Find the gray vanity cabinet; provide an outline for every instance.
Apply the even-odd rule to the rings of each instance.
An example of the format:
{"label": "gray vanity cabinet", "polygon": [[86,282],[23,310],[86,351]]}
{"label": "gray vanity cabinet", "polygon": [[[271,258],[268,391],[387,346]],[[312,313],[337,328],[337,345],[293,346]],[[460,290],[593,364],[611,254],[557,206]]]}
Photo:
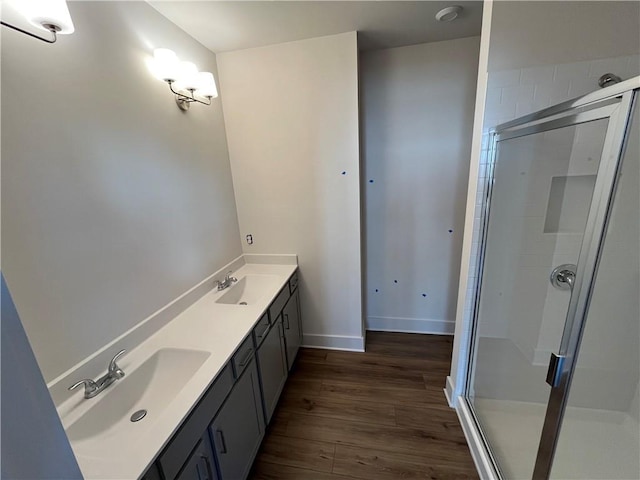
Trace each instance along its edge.
{"label": "gray vanity cabinet", "polygon": [[285,337],[288,368],[289,370],[291,369],[301,344],[302,338],[302,332],[300,322],[299,293],[297,289],[291,296],[282,313]]}
{"label": "gray vanity cabinet", "polygon": [[[191,453],[197,450],[209,448],[209,456],[213,455],[208,439],[202,437],[207,437],[207,428],[227,397],[234,388],[234,374],[231,365],[227,364],[218,375],[212,386],[208,390],[189,416],[183,423],[164,450],[159,456],[155,466],[162,474],[163,480],[172,480],[181,478],[182,472],[195,472],[193,476],[187,476],[183,478],[202,480],[197,475],[198,467],[201,473],[205,472],[202,465],[198,466],[199,462]],[[192,465],[187,469],[189,463],[196,463]]]}
{"label": "gray vanity cabinet", "polygon": [[206,431],[201,439],[176,478],[176,480],[219,480],[217,473],[208,435]]}
{"label": "gray vanity cabinet", "polygon": [[263,398],[264,412],[265,419],[267,424],[269,423],[278,401],[283,388],[287,379],[287,368],[285,352],[284,335],[282,322],[282,318],[280,315],[277,320],[271,327],[258,349],[257,354]]}
{"label": "gray vanity cabinet", "polygon": [[234,353],[231,359],[217,375],[212,385],[205,393],[153,464],[142,476],[140,480],[244,480],[248,475],[264,435],[266,425],[270,421],[301,343],[300,311],[297,284],[298,278],[295,272],[254,327],[252,335],[248,335]]}
{"label": "gray vanity cabinet", "polygon": [[254,459],[264,435],[264,420],[261,403],[258,374],[256,362],[252,359],[236,383],[232,391],[210,426],[210,432],[217,460],[220,475],[222,480],[243,480],[247,477]]}

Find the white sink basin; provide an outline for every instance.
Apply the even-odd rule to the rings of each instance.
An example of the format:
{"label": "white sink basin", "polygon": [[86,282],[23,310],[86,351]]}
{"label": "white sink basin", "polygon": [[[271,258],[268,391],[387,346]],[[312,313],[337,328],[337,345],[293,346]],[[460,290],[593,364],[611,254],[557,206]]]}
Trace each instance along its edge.
{"label": "white sink basin", "polygon": [[[119,380],[102,393],[92,399],[82,400],[78,408],[86,408],[82,415],[67,426],[66,431],[77,455],[102,456],[110,450],[117,451],[121,448],[128,448],[120,442],[136,430],[144,429],[157,419],[209,356],[209,352],[196,350],[165,348],[157,351],[136,369]],[[130,420],[131,414],[142,409],[148,410],[146,416],[135,424]]]}
{"label": "white sink basin", "polygon": [[253,305],[277,288],[278,284],[278,277],[271,275],[246,275],[227,290],[216,302],[220,304]]}

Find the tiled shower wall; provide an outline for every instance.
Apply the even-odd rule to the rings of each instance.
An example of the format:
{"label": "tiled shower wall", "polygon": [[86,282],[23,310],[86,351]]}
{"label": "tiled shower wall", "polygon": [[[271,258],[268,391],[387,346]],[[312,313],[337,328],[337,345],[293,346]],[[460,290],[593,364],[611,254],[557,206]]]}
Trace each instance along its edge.
{"label": "tiled shower wall", "polygon": [[489,76],[485,109],[485,134],[489,128],[572,98],[578,97],[599,89],[598,78],[605,73],[613,73],[625,80],[640,74],[640,55],[628,56],[559,65],[549,65],[497,72],[491,72]]}
{"label": "tiled shower wall", "polygon": [[640,55],[618,57],[566,64],[548,65],[489,73],[483,132],[483,139],[481,161],[479,172],[473,231],[473,239],[468,287],[465,306],[465,322],[470,322],[473,314],[474,294],[477,278],[477,263],[481,233],[482,205],[485,195],[489,142],[489,131],[492,127],[542,109],[599,89],[598,78],[605,73],[614,73],[624,80],[640,75]]}
{"label": "tiled shower wall", "polygon": [[[625,80],[640,74],[640,56],[636,55],[559,65],[552,65],[489,73],[485,113],[483,143],[475,213],[471,264],[465,310],[466,321],[470,322],[473,313],[474,291],[477,279],[477,265],[480,237],[482,204],[485,194],[489,139],[488,130],[494,126],[561,102],[599,89],[597,82],[599,77],[605,73],[613,73]],[[548,335],[541,334],[540,338],[529,339],[535,349],[535,356],[527,355],[529,364],[542,365],[548,358]],[[491,337],[505,337],[499,332],[506,330],[497,325],[480,325],[480,335]]]}

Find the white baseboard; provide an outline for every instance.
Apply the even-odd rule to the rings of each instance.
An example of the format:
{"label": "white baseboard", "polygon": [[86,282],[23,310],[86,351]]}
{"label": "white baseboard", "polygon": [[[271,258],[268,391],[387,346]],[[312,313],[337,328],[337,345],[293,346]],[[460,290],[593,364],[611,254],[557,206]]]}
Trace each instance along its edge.
{"label": "white baseboard", "polygon": [[452,408],[456,408],[457,398],[455,395],[455,387],[452,380],[451,376],[447,376],[446,381],[444,392],[449,406]]}
{"label": "white baseboard", "polygon": [[366,326],[367,330],[380,331],[387,331],[409,333],[438,334],[450,335],[454,334],[455,324],[454,320],[423,319],[392,317],[385,317],[369,316],[366,320]]}
{"label": "white baseboard", "polygon": [[310,334],[303,334],[303,347],[314,348],[337,350],[341,350],[361,352],[365,352],[364,345],[365,347],[364,337],[354,336],[328,335]]}
{"label": "white baseboard", "polygon": [[480,433],[476,425],[465,399],[462,396],[456,399],[456,411],[462,427],[465,436],[477,470],[479,475],[482,480],[499,480],[499,477],[495,471],[491,460],[489,454],[486,449]]}

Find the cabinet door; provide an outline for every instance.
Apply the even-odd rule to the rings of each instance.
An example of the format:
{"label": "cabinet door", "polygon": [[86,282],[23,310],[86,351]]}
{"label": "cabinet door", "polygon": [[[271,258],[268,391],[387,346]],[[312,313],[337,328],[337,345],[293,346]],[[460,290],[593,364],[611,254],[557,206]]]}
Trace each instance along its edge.
{"label": "cabinet door", "polygon": [[232,389],[235,381],[231,365],[227,364],[189,416],[183,423],[159,457],[156,463],[160,470],[165,480],[174,480],[182,469],[185,463],[202,437],[217,412],[223,404],[225,399]]}
{"label": "cabinet door", "polygon": [[290,370],[298,352],[301,342],[301,335],[302,333],[300,324],[299,303],[299,294],[297,290],[289,300],[283,311],[283,322],[285,334],[286,351],[287,355],[288,369]]}
{"label": "cabinet door", "polygon": [[176,478],[176,480],[218,480],[218,479],[208,434],[206,431],[201,439]]}
{"label": "cabinet door", "polygon": [[211,425],[210,428],[220,474],[222,480],[244,480],[247,476],[264,434],[264,419],[261,406],[258,374],[255,360],[251,360]]}
{"label": "cabinet door", "polygon": [[267,424],[269,423],[278,401],[280,395],[286,381],[288,372],[286,360],[282,319],[279,317],[277,321],[271,328],[258,350],[258,361],[262,391],[263,396],[264,416]]}

